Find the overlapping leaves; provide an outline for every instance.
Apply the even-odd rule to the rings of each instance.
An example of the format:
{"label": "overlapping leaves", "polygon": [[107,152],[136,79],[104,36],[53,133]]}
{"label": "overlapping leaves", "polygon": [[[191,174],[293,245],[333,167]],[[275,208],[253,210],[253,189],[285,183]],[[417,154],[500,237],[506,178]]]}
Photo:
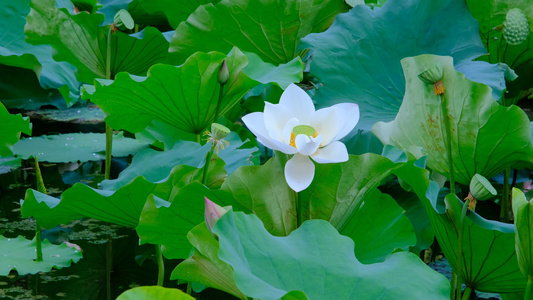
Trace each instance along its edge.
{"label": "overlapping leaves", "polygon": [[313,60],[311,64],[310,74],[318,79],[320,84],[314,98],[320,107],[330,106],[336,103],[350,101],[358,104],[361,111],[361,119],[357,127],[368,129],[377,121],[391,121],[400,107],[405,89],[405,80],[402,75],[400,59],[427,53],[452,56],[458,69],[471,79],[488,84],[494,89],[494,98],[499,99],[504,86],[503,74],[497,65],[490,65],[485,62],[470,62],[475,58],[486,53],[479,38],[478,23],[473,18],[462,0],[427,1],[421,0],[389,0],[380,8],[371,9],[364,5],[358,5],[349,12],[338,16],[332,26],[325,32],[306,36],[299,47],[313,49]]}
{"label": "overlapping leaves", "polygon": [[297,56],[296,46],[300,39],[313,32],[321,32],[330,26],[336,15],[347,8],[342,1],[309,0],[255,1],[240,0],[236,1],[224,0],[216,4],[207,4],[199,7],[187,20],[179,25],[171,41],[170,50],[177,63],[181,63],[192,54],[198,51],[206,52],[214,50],[224,53],[229,52],[234,45],[243,51],[256,53],[263,61],[277,65],[288,62]]}
{"label": "overlapping leaves", "polygon": [[[406,93],[400,110],[394,121],[387,123],[377,122],[372,129],[384,144],[390,144],[419,156],[427,155],[427,166],[447,177],[450,175],[449,160],[446,150],[446,132],[444,120],[447,119],[451,125],[451,154],[453,158],[454,179],[458,182],[468,185],[472,176],[477,173],[489,178],[502,171],[505,167],[522,161],[532,163],[533,148],[530,123],[524,111],[515,106],[507,107],[501,106],[494,101],[489,87],[466,79],[464,75],[454,69],[451,57],[441,57],[433,55],[423,55],[402,60],[406,82]],[[425,84],[417,75],[434,66],[440,66],[443,70],[442,82],[444,86],[443,98],[434,94],[433,85]],[[448,115],[444,116],[442,112],[441,103],[447,107]]]}

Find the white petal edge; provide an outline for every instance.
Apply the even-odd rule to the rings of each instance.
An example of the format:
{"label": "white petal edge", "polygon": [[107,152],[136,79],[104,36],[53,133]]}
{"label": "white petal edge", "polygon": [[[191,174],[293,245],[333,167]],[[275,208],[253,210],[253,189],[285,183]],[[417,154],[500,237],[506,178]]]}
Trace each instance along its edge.
{"label": "white petal edge", "polygon": [[299,192],[307,188],[312,183],[315,171],[314,163],[310,160],[308,156],[301,155],[297,153],[286,163],[284,171],[285,177],[288,184],[290,188],[294,190],[295,192]]}
{"label": "white petal edge", "polygon": [[323,139],[324,138],[320,135],[315,138],[316,137],[310,137],[303,134],[300,134],[295,137],[295,144],[297,149],[300,154],[307,156],[314,154],[318,149]]}
{"label": "white petal edge", "polygon": [[323,136],[323,145],[329,144],[337,135],[343,128],[343,124],[340,115],[341,113],[337,112],[337,110],[332,107],[328,107],[319,110],[314,113],[310,125],[316,130],[318,134]]}
{"label": "white petal edge", "polygon": [[307,125],[310,124],[311,119],[315,111],[315,108],[312,100],[308,94],[303,90],[294,84],[290,84],[287,88],[282,94],[279,103],[284,106],[290,111],[291,115],[299,120],[301,124]]}
{"label": "white petal edge", "polygon": [[283,141],[283,130],[288,122],[293,119],[292,114],[286,106],[279,104],[273,104],[265,101],[264,116],[264,123],[266,128],[269,133],[270,138],[281,141]]}
{"label": "white petal edge", "polygon": [[343,138],[347,135],[354,129],[358,122],[360,118],[360,114],[358,105],[354,103],[340,103],[332,106],[337,112],[339,119],[343,125],[342,129],[341,129],[333,139],[333,141],[337,141]]}
{"label": "white petal edge", "polygon": [[297,149],[287,144],[271,139],[265,126],[263,113],[259,112],[255,112],[244,116],[241,118],[250,131],[256,136],[258,141],[265,146],[274,150],[277,150],[289,154],[293,154],[297,152]]}
{"label": "white petal edge", "polygon": [[343,143],[338,141],[335,141],[324,147],[318,150],[317,154],[311,156],[313,160],[319,163],[336,163],[348,161],[349,157],[346,147]]}

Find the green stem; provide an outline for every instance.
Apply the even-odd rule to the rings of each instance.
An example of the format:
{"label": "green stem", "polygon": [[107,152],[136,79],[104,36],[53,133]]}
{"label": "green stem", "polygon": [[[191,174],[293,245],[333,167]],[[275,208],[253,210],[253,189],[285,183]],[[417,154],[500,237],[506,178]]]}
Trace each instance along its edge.
{"label": "green stem", "polygon": [[200,144],[201,144],[201,135],[202,134],[198,133],[196,135],[196,142]]}
{"label": "green stem", "polygon": [[451,284],[451,288],[450,299],[453,300],[455,299],[455,295],[457,286],[458,277],[456,272],[452,271],[451,279],[450,284]]}
{"label": "green stem", "polygon": [[[38,221],[36,220],[35,224],[36,236],[35,234],[36,246],[36,261],[43,261],[42,246],[41,231],[41,227]],[[34,157],[35,166],[37,190],[41,193],[45,194],[47,193],[42,176],[42,175],[37,157]]]}
{"label": "green stem", "polygon": [[[108,240],[106,246],[106,295],[107,300],[112,300],[111,291],[111,276],[113,263],[112,248],[112,241],[108,236]],[[111,164],[112,154],[112,145],[113,131],[111,127],[106,123],[106,148],[105,171],[104,179],[110,179]],[[106,79],[112,79],[111,72],[111,60],[112,38],[113,31],[112,30],[113,24],[109,29],[107,38],[106,65]]]}
{"label": "green stem", "polygon": [[531,300],[533,295],[533,277],[530,275],[528,278],[525,292],[524,296],[524,300]]}
{"label": "green stem", "polygon": [[295,198],[295,202],[297,206],[297,226],[300,227],[304,221],[304,209],[302,204],[300,201],[299,193],[298,192],[294,192]]}
{"label": "green stem", "polygon": [[462,209],[461,214],[458,231],[458,237],[457,260],[457,276],[458,280],[457,291],[457,295],[456,299],[461,299],[461,287],[463,280],[462,276],[463,272],[463,249],[464,229],[464,225],[466,216],[468,209],[469,200],[467,199],[464,203]]}
{"label": "green stem", "polygon": [[110,300],[112,299],[111,294],[111,277],[113,260],[112,253],[112,239],[108,239],[106,246],[106,289],[107,299]]}
{"label": "green stem", "polygon": [[451,142],[452,136],[452,131],[449,116],[448,110],[446,104],[446,100],[444,96],[445,95],[441,95],[441,105],[444,123],[445,123],[446,137],[446,148],[448,161],[449,173],[450,187],[451,193],[455,195],[456,193],[455,188],[454,171]]}
{"label": "green stem", "polygon": [[470,296],[472,290],[471,288],[467,286],[465,289],[463,296],[461,299],[463,300],[467,300],[471,297]]}
{"label": "green stem", "polygon": [[163,257],[162,254],[161,247],[160,243],[155,245],[156,249],[156,256],[158,268],[158,272],[157,285],[159,286],[163,286],[164,280],[164,274],[165,270]]}
{"label": "green stem", "polygon": [[206,160],[203,171],[202,184],[206,185],[207,181],[207,175],[210,163],[215,147],[215,143],[212,143],[212,145],[209,151],[206,156]]}
{"label": "green stem", "polygon": [[192,284],[191,282],[187,282],[186,293],[189,295],[191,295],[192,291]]}
{"label": "green stem", "polygon": [[110,179],[111,164],[112,158],[112,150],[113,136],[113,132],[112,128],[108,125],[106,123],[106,146],[105,167],[105,180]]}
{"label": "green stem", "polygon": [[510,219],[509,217],[510,203],[510,196],[510,187],[509,183],[510,177],[510,167],[507,167],[504,171],[504,177],[503,190],[501,203],[501,207],[500,220],[505,223],[509,223]]}
{"label": "green stem", "polygon": [[216,122],[218,120],[219,116],[220,104],[222,100],[223,96],[223,89],[224,85],[223,84],[219,84],[220,87],[219,91],[219,95],[216,108],[213,122]]}

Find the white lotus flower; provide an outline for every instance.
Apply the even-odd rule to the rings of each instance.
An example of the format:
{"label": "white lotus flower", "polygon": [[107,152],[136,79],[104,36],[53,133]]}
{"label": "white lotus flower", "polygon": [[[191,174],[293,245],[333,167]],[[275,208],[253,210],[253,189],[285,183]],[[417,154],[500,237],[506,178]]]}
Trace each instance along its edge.
{"label": "white lotus flower", "polygon": [[344,162],[348,160],[348,153],[345,145],[338,141],[353,130],[359,119],[359,110],[357,104],[349,103],[342,103],[316,111],[313,102],[306,92],[292,83],[283,93],[278,104],[265,103],[264,113],[257,112],[246,115],[242,119],[246,125],[256,136],[258,141],[267,147],[288,154],[295,154],[286,164],[284,172],[288,184],[296,193],[305,189],[312,183],[316,167],[309,157],[318,163],[333,163]]}

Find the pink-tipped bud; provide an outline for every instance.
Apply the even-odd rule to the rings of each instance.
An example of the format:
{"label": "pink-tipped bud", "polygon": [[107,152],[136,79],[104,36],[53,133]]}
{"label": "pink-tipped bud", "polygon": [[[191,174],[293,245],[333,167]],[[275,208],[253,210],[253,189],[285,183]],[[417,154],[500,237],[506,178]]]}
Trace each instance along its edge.
{"label": "pink-tipped bud", "polygon": [[226,213],[229,209],[220,206],[210,200],[206,197],[204,197],[205,205],[205,211],[204,218],[207,226],[210,231],[211,231],[213,227],[220,218],[220,217]]}

